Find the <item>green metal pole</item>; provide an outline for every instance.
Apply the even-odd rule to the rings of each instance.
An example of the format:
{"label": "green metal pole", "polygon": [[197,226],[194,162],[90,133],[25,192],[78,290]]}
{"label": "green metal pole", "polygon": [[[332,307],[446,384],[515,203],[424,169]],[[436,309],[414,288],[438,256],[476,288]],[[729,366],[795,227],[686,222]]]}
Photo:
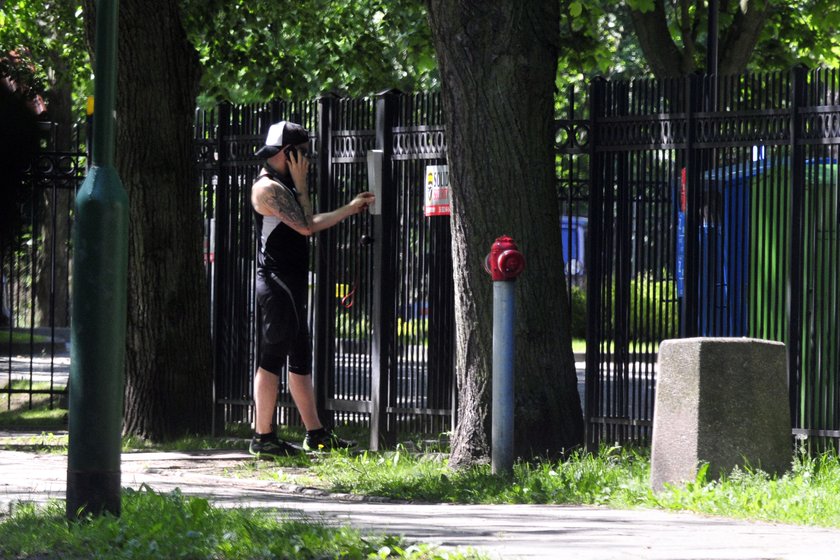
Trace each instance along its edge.
{"label": "green metal pole", "polygon": [[93,127],[93,164],[76,198],[75,219],[73,232],[74,270],[72,283],[71,354],[69,409],[69,437],[67,487],[67,518],[73,520],[89,514],[120,514],[120,465],[126,311],[126,297],[128,238],[128,198],[113,164],[114,150],[114,104],[116,85],[116,51],[118,0],[98,0],[96,11],[95,111]]}

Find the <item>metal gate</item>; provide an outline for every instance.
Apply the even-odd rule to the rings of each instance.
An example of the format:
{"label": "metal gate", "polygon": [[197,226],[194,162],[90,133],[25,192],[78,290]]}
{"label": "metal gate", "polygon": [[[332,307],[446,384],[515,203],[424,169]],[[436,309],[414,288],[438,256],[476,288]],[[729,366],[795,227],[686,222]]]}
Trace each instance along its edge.
{"label": "metal gate", "polygon": [[59,407],[66,392],[69,373],[70,279],[72,260],[70,237],[75,194],[86,173],[86,157],[78,133],[71,133],[73,146],[81,147],[74,151],[57,151],[56,142],[59,131],[55,123],[39,122],[41,149],[25,169],[20,197],[6,213],[21,224],[0,251],[0,412],[37,406]]}
{"label": "metal gate", "polygon": [[[445,164],[445,144],[439,94],[404,95],[389,91],[374,98],[348,99],[325,97],[313,102],[238,107],[227,105],[197,115],[197,142],[205,197],[208,279],[212,284],[217,413],[216,426],[250,420],[253,370],[256,351],[256,310],[253,293],[255,236],[249,194],[259,163],[253,156],[271,123],[284,119],[300,122],[313,133],[314,163],[310,174],[313,202],[319,211],[332,210],[368,187],[367,152],[374,148],[383,150],[381,215],[358,215],[322,232],[312,243],[312,288],[310,292],[310,317],[314,354],[314,374],[318,404],[329,421],[368,424],[371,429],[371,447],[392,440],[398,431],[433,433],[447,431],[452,424],[454,315],[449,220],[423,216],[425,165]],[[281,399],[280,413],[286,423],[298,421],[289,395]]]}

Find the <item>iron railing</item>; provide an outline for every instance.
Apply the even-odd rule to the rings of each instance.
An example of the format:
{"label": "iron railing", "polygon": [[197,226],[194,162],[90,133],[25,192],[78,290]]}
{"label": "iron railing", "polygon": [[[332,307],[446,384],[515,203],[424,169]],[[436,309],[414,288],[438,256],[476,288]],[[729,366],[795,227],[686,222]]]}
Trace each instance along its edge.
{"label": "iron railing", "polygon": [[680,336],[746,336],[786,342],[794,435],[807,436],[817,449],[840,442],[840,399],[837,391],[838,339],[834,326],[840,307],[838,218],[840,214],[838,158],[840,108],[837,70],[808,71],[799,67],[789,73],[750,74],[720,78],[693,76],[677,80],[593,81],[590,106],[591,160],[589,315],[586,398],[588,442],[649,440],[656,378],[655,357],[660,340]]}
{"label": "iron railing", "polygon": [[[375,98],[351,99],[325,97],[308,104],[273,104],[257,107],[221,106],[216,112],[200,113],[197,130],[202,162],[208,231],[214,230],[214,261],[208,264],[213,296],[217,407],[219,423],[249,420],[255,350],[255,312],[253,286],[255,240],[248,192],[260,164],[252,155],[261,142],[270,123],[283,119],[299,121],[312,132],[314,160],[311,175],[315,207],[324,212],[341,205],[368,188],[367,150],[383,149],[383,184],[379,202],[383,215],[359,215],[321,233],[313,242],[311,309],[316,391],[320,408],[329,421],[370,425],[372,446],[392,440],[397,431],[437,433],[450,429],[452,420],[454,311],[448,219],[423,216],[425,166],[446,163],[440,95],[434,94],[401,95],[391,91]],[[297,421],[290,398],[281,399],[280,414]]]}
{"label": "iron railing", "polygon": [[[45,405],[51,408],[59,406],[65,394],[69,372],[69,292],[72,254],[70,240],[75,193],[85,177],[86,158],[83,149],[65,152],[56,150],[57,126],[53,123],[41,122],[41,150],[25,168],[21,196],[12,212],[20,219],[16,234],[0,250],[0,365],[0,412]],[[75,134],[74,145],[80,146],[79,136]]]}
{"label": "iron railing", "polygon": [[[586,297],[586,314],[573,312],[573,328],[586,333],[585,411],[588,443],[649,440],[659,342],[683,336],[749,336],[787,343],[793,433],[821,448],[840,442],[839,347],[834,328],[840,307],[838,223],[840,219],[840,106],[837,70],[795,71],[714,78],[695,76],[674,80],[593,81],[585,92],[569,90],[556,125],[558,190],[570,305]],[[397,431],[437,433],[451,429],[454,405],[452,264],[448,219],[422,215],[426,167],[446,164],[446,142],[439,94],[386,94],[361,100],[326,97],[313,101],[242,106],[225,105],[197,114],[195,142],[206,223],[207,280],[211,287],[217,429],[230,422],[250,422],[258,313],[254,302],[255,234],[248,193],[259,167],[253,155],[270,124],[282,119],[299,121],[313,133],[314,162],[310,175],[314,203],[319,210],[333,209],[367,187],[367,151],[383,149],[383,216],[358,216],[320,234],[312,243],[310,314],[318,402],[328,421],[368,425],[373,446],[392,440]],[[24,205],[29,225],[3,258],[4,305],[11,309],[14,323],[1,331],[7,341],[15,329],[29,332],[30,350],[4,353],[0,373],[9,378],[22,372],[22,383],[0,382],[6,407],[17,394],[59,396],[63,390],[61,352],[49,349],[42,366],[34,342],[40,319],[34,318],[35,285],[47,283],[47,342],[62,350],[61,324],[70,314],[61,301],[70,284],[52,256],[36,266],[40,254],[70,254],[67,241],[45,241],[41,225],[71,220],[71,204],[53,204],[54,216],[42,215],[42,201],[76,189],[83,178],[83,156],[45,152],[27,180],[31,201]],[[281,397],[278,421],[298,422],[290,397]]]}

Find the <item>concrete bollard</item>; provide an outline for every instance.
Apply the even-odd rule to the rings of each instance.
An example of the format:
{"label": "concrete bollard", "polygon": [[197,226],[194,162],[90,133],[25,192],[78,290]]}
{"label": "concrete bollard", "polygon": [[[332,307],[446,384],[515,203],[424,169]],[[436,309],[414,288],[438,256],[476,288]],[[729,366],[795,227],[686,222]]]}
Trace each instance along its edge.
{"label": "concrete bollard", "polygon": [[709,463],[708,476],[713,479],[729,472],[736,466],[759,468],[771,474],[785,472],[792,460],[792,444],[785,348],[784,343],[744,338],[690,338],[664,341],[659,349],[659,366],[653,424],[651,471],[651,487],[656,491],[662,490],[666,483],[677,484],[695,480],[701,463]]}

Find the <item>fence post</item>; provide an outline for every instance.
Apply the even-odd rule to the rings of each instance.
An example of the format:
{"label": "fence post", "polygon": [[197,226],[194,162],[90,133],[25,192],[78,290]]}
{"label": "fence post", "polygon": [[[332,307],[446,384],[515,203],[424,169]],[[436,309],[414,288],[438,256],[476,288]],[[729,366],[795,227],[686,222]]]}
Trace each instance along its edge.
{"label": "fence post", "polygon": [[803,419],[799,410],[799,401],[798,396],[801,385],[803,278],[804,259],[802,253],[804,234],[804,207],[803,200],[805,192],[805,149],[800,140],[802,131],[800,110],[806,103],[807,68],[799,64],[791,70],[790,139],[791,151],[790,186],[791,230],[789,251],[791,262],[788,271],[786,300],[788,320],[787,363],[789,386],[790,410],[793,427],[797,428],[802,427]]}
{"label": "fence post", "polygon": [[[615,302],[612,310],[615,323],[612,359],[615,383],[607,384],[607,398],[611,405],[610,415],[626,416],[629,398],[626,388],[631,371],[630,357],[631,331],[631,281],[633,277],[633,242],[635,222],[633,211],[633,185],[631,185],[631,167],[634,153],[627,148],[609,155],[615,165],[615,177],[616,181],[615,200],[616,209],[615,224],[618,233],[615,238]],[[610,109],[614,117],[626,117],[631,114],[631,95],[635,95],[628,82],[619,82],[612,85],[613,96],[610,100]],[[616,424],[607,424],[607,434],[611,441],[624,441],[632,428],[630,425]]]}
{"label": "fence post", "polygon": [[684,292],[681,311],[680,338],[698,336],[699,305],[698,298],[698,274],[702,273],[698,261],[700,251],[699,240],[700,222],[699,218],[702,201],[702,174],[698,151],[695,147],[697,136],[696,114],[702,101],[700,87],[702,78],[694,73],[685,77],[685,109],[687,122],[686,141],[686,211],[684,273]]}
{"label": "fence post", "polygon": [[604,240],[602,234],[604,214],[602,190],[606,184],[604,154],[597,151],[600,133],[598,119],[602,116],[606,81],[603,77],[597,77],[590,82],[589,91],[589,210],[588,217],[589,233],[585,259],[587,265],[586,288],[587,300],[586,343],[586,363],[584,413],[585,442],[588,449],[592,451],[596,450],[600,437],[600,432],[590,420],[599,413],[597,404],[600,400],[600,385],[597,378],[601,360],[600,343],[604,331],[602,321],[602,295],[606,280],[603,268],[604,250]]}
{"label": "fence post", "polygon": [[391,382],[395,372],[396,363],[394,352],[395,262],[392,249],[396,246],[395,240],[396,202],[392,175],[393,127],[395,123],[399,91],[389,90],[378,95],[376,102],[376,148],[383,151],[381,175],[382,179],[380,199],[375,202],[382,212],[372,216],[373,226],[374,256],[372,316],[372,339],[371,420],[370,449],[375,451],[393,444],[396,435],[393,423],[388,423],[388,406],[395,401],[395,384]]}
{"label": "fence post", "polygon": [[[334,413],[326,407],[334,386],[335,322],[335,253],[337,245],[335,228],[329,228],[319,234],[316,267],[316,313],[313,337],[315,361],[314,378],[317,410],[321,419],[330,427],[334,427]],[[334,94],[325,94],[318,98],[317,164],[317,188],[319,212],[328,211],[336,207],[335,193],[332,187],[332,124],[338,97]]]}
{"label": "fence post", "polygon": [[212,331],[214,340],[213,349],[214,380],[213,433],[220,434],[224,432],[225,422],[225,405],[219,402],[221,389],[231,377],[229,364],[225,359],[229,354],[220,350],[227,347],[227,343],[218,342],[225,341],[229,334],[225,320],[225,310],[227,299],[226,273],[229,260],[229,246],[226,242],[229,225],[230,208],[229,201],[229,177],[224,164],[229,153],[228,142],[231,107],[229,103],[223,103],[218,106],[217,125],[215,132],[218,156],[217,165],[217,183],[215,189],[215,205],[216,215],[214,244],[216,249],[213,266],[213,303],[212,316],[213,326]]}

